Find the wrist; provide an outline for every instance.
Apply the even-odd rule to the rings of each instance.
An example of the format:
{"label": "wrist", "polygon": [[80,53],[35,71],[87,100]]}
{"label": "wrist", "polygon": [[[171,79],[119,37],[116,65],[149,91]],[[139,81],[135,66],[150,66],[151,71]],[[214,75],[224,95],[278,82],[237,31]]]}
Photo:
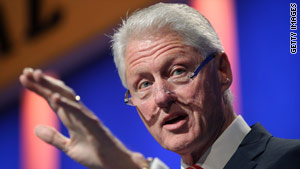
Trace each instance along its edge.
{"label": "wrist", "polygon": [[152,159],[151,158],[145,159],[145,158],[141,153],[133,152],[132,155],[132,161],[141,169],[150,169],[150,167],[149,163]]}

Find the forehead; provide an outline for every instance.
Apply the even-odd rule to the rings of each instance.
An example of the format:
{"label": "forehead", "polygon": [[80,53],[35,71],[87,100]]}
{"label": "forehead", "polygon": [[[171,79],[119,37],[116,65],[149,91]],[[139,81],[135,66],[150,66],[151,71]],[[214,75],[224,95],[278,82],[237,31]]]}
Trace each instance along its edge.
{"label": "forehead", "polygon": [[141,63],[150,62],[150,61],[155,62],[163,60],[167,60],[173,58],[169,56],[179,55],[190,51],[194,49],[185,44],[182,37],[175,33],[169,33],[171,32],[168,33],[163,33],[152,35],[148,35],[141,38],[131,39],[128,44],[125,53],[125,64],[126,70],[124,71],[131,71],[135,69],[135,67]]}
{"label": "forehead", "polygon": [[150,52],[156,52],[158,49],[157,48],[167,47],[168,46],[176,43],[178,45],[184,45],[183,40],[183,38],[176,33],[163,31],[164,32],[152,34],[145,34],[145,36],[136,37],[136,36],[128,40],[127,48],[125,52],[125,59],[129,61],[132,57],[136,57],[141,55],[143,57],[150,55],[153,56],[151,55],[155,54]]}
{"label": "forehead", "polygon": [[131,80],[133,80],[142,73],[149,72],[157,72],[161,70],[160,68],[162,68],[176,62],[185,62],[198,61],[199,57],[199,53],[192,47],[188,45],[184,42],[183,38],[177,34],[168,32],[169,33],[162,33],[149,36],[146,36],[142,38],[134,39],[129,40],[125,54],[125,77],[129,86]]}

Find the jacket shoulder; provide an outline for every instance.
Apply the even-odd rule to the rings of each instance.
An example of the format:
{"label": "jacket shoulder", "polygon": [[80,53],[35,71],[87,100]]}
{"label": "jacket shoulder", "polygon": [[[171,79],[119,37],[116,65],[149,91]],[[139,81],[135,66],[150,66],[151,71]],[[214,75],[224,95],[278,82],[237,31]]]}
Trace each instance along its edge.
{"label": "jacket shoulder", "polygon": [[258,169],[260,164],[264,165],[265,166],[270,166],[267,168],[274,169],[283,169],[281,168],[288,169],[299,169],[300,167],[300,140],[292,139],[284,139],[275,137],[271,137],[268,142],[265,151],[259,156],[257,160],[258,164]]}

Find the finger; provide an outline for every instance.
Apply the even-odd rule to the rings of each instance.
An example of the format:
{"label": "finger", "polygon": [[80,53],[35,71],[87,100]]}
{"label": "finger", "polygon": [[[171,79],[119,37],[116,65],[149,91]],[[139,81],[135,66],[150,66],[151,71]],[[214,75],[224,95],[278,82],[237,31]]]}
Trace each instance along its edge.
{"label": "finger", "polygon": [[99,121],[97,117],[82,104],[61,96],[57,93],[56,93],[51,96],[51,101],[53,105],[54,108],[57,109],[57,113],[60,118],[66,127],[70,129],[75,130],[76,127],[80,127],[76,124],[78,124],[78,122],[82,124],[81,126],[83,126],[87,127],[93,125],[97,125]]}
{"label": "finger", "polygon": [[19,78],[23,86],[43,97],[47,100],[49,101],[49,99],[50,95],[56,92],[63,96],[73,100],[76,101],[76,97],[75,93],[71,88],[67,86],[60,80],[51,77],[42,73],[42,71],[38,69],[36,70],[31,69],[33,68],[25,68],[22,75]]}
{"label": "finger", "polygon": [[41,70],[38,69],[33,72],[33,77],[37,83],[38,83],[43,87],[48,89],[54,93],[54,92],[59,93],[64,97],[66,97],[70,99],[74,100],[74,99],[76,95],[74,91],[70,87],[66,86],[64,82],[55,78],[52,77],[44,74]]}
{"label": "finger", "polygon": [[[23,70],[23,74],[20,76],[20,80],[24,87],[26,87],[29,89],[34,91],[43,96],[47,97],[49,93],[46,93],[46,96],[45,94],[41,92],[42,87],[51,92],[53,93],[55,92],[59,93],[63,96],[74,100],[76,95],[73,89],[65,85],[63,81],[56,79],[50,76],[46,75],[39,69],[33,70],[35,69],[30,68],[26,68]],[[35,83],[41,86],[41,87],[35,87],[38,85],[34,85]]]}
{"label": "finger", "polygon": [[39,84],[35,82],[31,79],[30,75],[22,74],[19,78],[20,81],[23,86],[32,91],[43,97],[47,100],[49,100],[50,95],[51,97],[52,92],[48,89],[43,87]]}
{"label": "finger", "polygon": [[69,140],[68,138],[64,136],[59,132],[55,129],[51,127],[47,126],[40,125],[35,128],[35,132],[36,136],[37,136],[42,140],[47,143],[52,145],[61,150],[65,152],[67,152],[68,148],[67,149],[67,144]]}
{"label": "finger", "polygon": [[23,72],[22,73],[19,78],[19,79],[23,86],[26,86],[28,82],[33,81],[34,81],[33,75],[32,72],[33,74],[33,69],[31,68],[24,68]]}
{"label": "finger", "polygon": [[28,68],[24,68],[23,73],[23,75],[25,75],[29,77],[33,82],[34,78],[33,80],[33,75],[34,69],[33,68],[27,67]]}
{"label": "finger", "polygon": [[95,115],[90,111],[80,102],[75,101],[72,99],[67,98],[62,96],[58,93],[54,93],[51,98],[53,102],[54,102],[56,106],[61,107],[67,111],[72,113],[73,114],[77,116],[78,115],[82,114],[86,116]]}

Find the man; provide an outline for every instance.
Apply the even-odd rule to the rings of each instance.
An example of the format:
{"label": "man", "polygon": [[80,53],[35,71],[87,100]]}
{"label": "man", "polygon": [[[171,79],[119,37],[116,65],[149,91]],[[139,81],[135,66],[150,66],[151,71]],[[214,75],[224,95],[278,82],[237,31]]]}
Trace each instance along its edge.
{"label": "man", "polygon": [[[207,20],[195,10],[183,4],[166,4],[160,3],[136,12],[128,18],[113,36],[113,48],[114,58],[122,83],[128,90],[125,97],[125,102],[130,105],[135,106],[146,127],[157,141],[165,148],[180,155],[182,159],[181,168],[227,169],[236,168],[300,168],[299,158],[300,154],[300,140],[285,140],[272,137],[259,123],[251,129],[245,122],[241,116],[236,116],[232,107],[231,94],[229,88],[232,81],[232,75],[229,61],[215,32]],[[162,164],[158,162],[149,165],[148,161],[139,153],[130,151],[116,138],[109,131],[80,101],[73,90],[60,81],[44,75],[41,71],[27,68],[20,77],[20,81],[24,86],[45,98],[68,129],[71,137],[67,138],[54,129],[48,126],[37,126],[36,135],[44,141],[60,149],[75,160],[90,168],[124,168],[128,169],[141,168],[167,168]]]}

